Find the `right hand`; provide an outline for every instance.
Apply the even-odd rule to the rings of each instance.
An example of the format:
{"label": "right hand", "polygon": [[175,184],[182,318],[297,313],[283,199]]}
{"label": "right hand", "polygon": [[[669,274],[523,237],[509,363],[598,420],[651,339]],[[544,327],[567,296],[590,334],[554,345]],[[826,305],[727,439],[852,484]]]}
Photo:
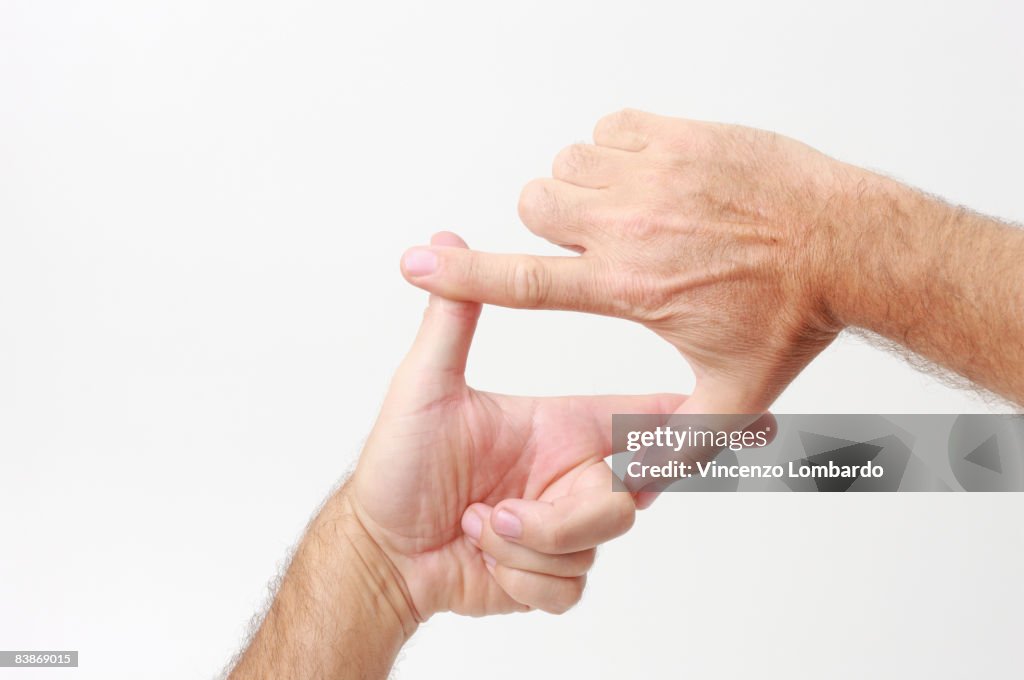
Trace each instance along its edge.
{"label": "right hand", "polygon": [[843,266],[836,243],[842,224],[835,216],[836,200],[861,177],[857,171],[791,139],[761,130],[669,118],[628,110],[601,119],[594,132],[595,145],[573,145],[556,156],[552,178],[534,180],[524,188],[518,209],[523,222],[535,233],[582,254],[575,258],[491,254],[447,247],[413,248],[403,259],[403,273],[412,284],[447,298],[523,308],[571,309],[632,319],[647,326],[678,348],[694,369],[698,385],[682,410],[695,413],[761,413],[842,328],[828,305],[829,286]]}

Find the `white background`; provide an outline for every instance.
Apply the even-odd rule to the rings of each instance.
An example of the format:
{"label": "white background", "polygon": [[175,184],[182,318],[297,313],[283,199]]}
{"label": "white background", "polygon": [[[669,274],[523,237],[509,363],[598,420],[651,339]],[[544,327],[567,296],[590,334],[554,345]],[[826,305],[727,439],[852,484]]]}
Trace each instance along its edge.
{"label": "white background", "polygon": [[[440,229],[456,230],[478,249],[554,253],[518,223],[515,207],[520,185],[543,174],[561,146],[587,139],[598,117],[623,106],[770,128],[990,214],[1024,218],[1024,57],[1020,3],[762,2],[387,3],[303,2],[16,2],[0,1],[0,649],[79,649],[78,671],[0,671],[3,678],[211,678],[236,650],[272,576],[318,502],[353,462],[426,300],[397,273],[400,253]],[[984,495],[831,496],[671,494],[642,515],[634,532],[603,550],[582,606],[562,618],[536,614],[477,620],[441,615],[424,626],[404,653],[397,672],[404,678],[629,677],[1019,677],[1024,596],[1024,497]],[[580,315],[486,309],[471,359],[470,382],[481,388],[525,394],[687,391],[693,378],[671,348],[639,326]],[[843,339],[806,370],[776,404],[779,412],[970,412],[994,408],[857,341]]]}

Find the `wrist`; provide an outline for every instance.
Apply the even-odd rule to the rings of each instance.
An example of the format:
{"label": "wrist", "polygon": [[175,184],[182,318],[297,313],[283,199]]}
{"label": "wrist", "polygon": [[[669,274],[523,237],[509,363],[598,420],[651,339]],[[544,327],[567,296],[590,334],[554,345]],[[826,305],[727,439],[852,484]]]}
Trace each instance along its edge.
{"label": "wrist", "polygon": [[230,678],[295,677],[385,678],[401,647],[415,631],[418,619],[402,596],[402,588],[385,556],[365,532],[342,490],[330,499],[310,525],[293,558],[274,600],[252,641],[231,674]]}
{"label": "wrist", "polygon": [[[823,278],[825,306],[838,328],[860,327],[887,335],[892,300],[906,296],[926,280],[930,264],[924,240],[937,237],[937,226],[948,221],[948,217],[936,213],[948,207],[896,181],[856,167],[844,165],[839,173],[840,179],[825,219],[829,244]],[[933,233],[929,235],[921,228],[928,223]]]}
{"label": "wrist", "polygon": [[334,555],[344,557],[345,565],[337,564],[337,577],[348,579],[368,607],[378,612],[381,620],[390,630],[400,634],[402,644],[409,639],[423,620],[416,608],[403,577],[391,559],[367,530],[347,489],[344,487],[328,501],[315,521],[315,532],[326,538],[325,545],[337,544],[339,548]]}

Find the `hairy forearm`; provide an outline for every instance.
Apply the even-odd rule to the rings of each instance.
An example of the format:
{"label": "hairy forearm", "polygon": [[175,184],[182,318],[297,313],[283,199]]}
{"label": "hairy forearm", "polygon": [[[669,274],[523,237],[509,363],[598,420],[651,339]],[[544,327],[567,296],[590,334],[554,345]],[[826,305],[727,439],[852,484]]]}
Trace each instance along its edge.
{"label": "hairy forearm", "polygon": [[363,530],[362,526],[350,509],[343,490],[330,499],[308,529],[290,565],[271,606],[258,630],[230,676],[233,680],[272,677],[334,678],[386,678],[400,648],[416,628],[416,616],[395,569]]}
{"label": "hairy forearm", "polygon": [[843,324],[868,329],[993,392],[1018,403],[1024,403],[1024,230],[946,203],[880,176],[859,172],[845,189],[834,238],[844,246],[834,259],[832,290],[832,311]]}

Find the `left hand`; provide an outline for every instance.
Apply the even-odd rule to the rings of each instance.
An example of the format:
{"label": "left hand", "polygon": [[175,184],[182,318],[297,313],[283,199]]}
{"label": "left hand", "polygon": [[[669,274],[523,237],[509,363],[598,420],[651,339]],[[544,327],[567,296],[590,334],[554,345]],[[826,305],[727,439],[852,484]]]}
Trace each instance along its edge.
{"label": "left hand", "polygon": [[762,130],[672,118],[628,110],[603,118],[594,129],[594,145],[573,145],[556,156],[551,177],[529,182],[520,197],[519,212],[525,225],[538,234],[581,255],[565,257],[493,254],[442,247],[418,248],[408,251],[403,271],[411,283],[446,298],[525,308],[570,309],[631,319],[647,326],[675,346],[691,365],[698,381],[683,410],[688,413],[760,414],[843,327],[832,309],[841,289],[837,275],[861,267],[863,260],[852,256],[865,237],[851,218],[867,173],[836,161],[797,141]]}
{"label": "left hand", "polygon": [[[464,368],[481,305],[432,297],[413,347],[398,370],[352,479],[341,491],[355,516],[401,577],[419,621],[443,610],[478,616],[536,608],[560,614],[579,600],[597,545],[627,531],[634,521],[635,505],[629,493],[613,491],[613,474],[603,458],[611,454],[611,413],[673,413],[685,399],[680,395],[525,398],[476,391],[465,384]],[[444,233],[434,237],[431,245],[466,248],[456,235]]]}

